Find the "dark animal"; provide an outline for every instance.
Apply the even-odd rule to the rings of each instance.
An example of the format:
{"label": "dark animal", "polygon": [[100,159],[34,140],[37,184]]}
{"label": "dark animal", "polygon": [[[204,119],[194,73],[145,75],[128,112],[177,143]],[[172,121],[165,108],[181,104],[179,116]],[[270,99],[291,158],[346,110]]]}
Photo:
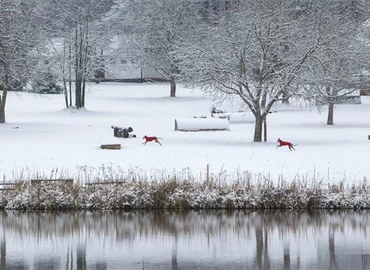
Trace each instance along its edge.
{"label": "dark animal", "polygon": [[163,139],[155,136],[146,136],[146,135],[142,138],[145,139],[145,143],[144,141],[143,145],[146,145],[147,142],[155,141],[155,142],[160,144],[161,145],[162,145],[159,140],[159,139]]}
{"label": "dark animal", "polygon": [[279,138],[277,141],[278,145],[276,147],[288,146],[288,147],[291,152],[293,148],[294,151],[296,149],[293,147],[297,145],[293,145],[291,142],[285,141],[284,141]]}

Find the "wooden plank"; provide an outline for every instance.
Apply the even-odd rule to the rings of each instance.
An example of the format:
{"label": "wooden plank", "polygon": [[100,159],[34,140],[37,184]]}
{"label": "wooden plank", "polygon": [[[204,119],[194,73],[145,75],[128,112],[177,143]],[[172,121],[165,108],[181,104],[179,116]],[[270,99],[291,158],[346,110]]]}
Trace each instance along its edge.
{"label": "wooden plank", "polygon": [[4,191],[15,190],[15,188],[8,187],[10,188],[0,188],[0,191]]}
{"label": "wooden plank", "polygon": [[42,182],[46,183],[49,182],[53,183],[58,182],[65,183],[71,185],[73,185],[74,179],[30,179],[32,180],[27,180],[19,182],[11,182],[9,181],[0,183],[0,191],[13,190],[17,187],[15,186],[21,185],[25,182],[29,182],[28,181],[32,184],[41,184]]}
{"label": "wooden plank", "polygon": [[3,186],[8,185],[15,185],[23,183],[21,182],[16,183],[18,182],[3,182],[5,183],[0,183],[0,185],[5,185]]}
{"label": "wooden plank", "polygon": [[59,179],[34,179],[24,180],[16,182],[7,181],[5,182],[0,182],[0,186],[3,185],[16,185],[23,184],[25,182],[72,182],[75,180],[71,178],[61,178]]}
{"label": "wooden plank", "polygon": [[32,182],[30,183],[41,182],[64,182],[73,183],[74,179],[32,179],[28,181]]}
{"label": "wooden plank", "polygon": [[8,181],[6,182],[0,183],[0,191],[4,191],[15,190],[15,188],[17,185],[23,183],[21,182],[12,182]]}
{"label": "wooden plank", "polygon": [[102,185],[117,184],[122,184],[125,182],[115,182],[109,181],[111,182],[99,182],[87,183],[84,185]]}
{"label": "wooden plank", "polygon": [[121,148],[121,144],[104,144],[100,146],[102,150],[103,149],[116,150],[120,150]]}

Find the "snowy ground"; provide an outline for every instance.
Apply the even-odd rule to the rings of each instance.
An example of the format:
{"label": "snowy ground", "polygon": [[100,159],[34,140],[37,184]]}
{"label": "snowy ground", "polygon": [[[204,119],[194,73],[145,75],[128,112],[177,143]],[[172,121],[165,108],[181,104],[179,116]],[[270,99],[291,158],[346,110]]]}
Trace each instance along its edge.
{"label": "snowy ground", "polygon": [[[86,103],[86,109],[78,111],[64,108],[64,95],[39,95],[11,92],[8,96],[6,112],[7,123],[0,126],[1,141],[0,176],[7,181],[22,176],[41,174],[51,176],[56,172],[71,175],[78,173],[83,165],[87,170],[100,168],[104,166],[119,170],[127,170],[132,169],[144,172],[149,176],[156,174],[179,172],[190,170],[194,175],[204,175],[208,163],[212,174],[226,173],[232,175],[247,171],[256,176],[260,174],[274,178],[281,176],[290,181],[296,177],[310,181],[314,178],[326,182],[338,182],[343,180],[356,183],[370,177],[370,168],[368,160],[370,149],[367,137],[370,132],[370,99],[362,97],[362,105],[338,105],[335,109],[333,126],[326,126],[326,107],[321,115],[315,108],[309,108],[303,105],[277,106],[272,114],[268,116],[268,143],[253,143],[254,123],[230,124],[230,131],[196,132],[182,132],[173,130],[175,119],[206,115],[210,116],[211,107],[214,103],[211,98],[205,98],[198,90],[186,89],[179,86],[176,98],[169,98],[169,85],[164,83],[140,84],[101,83],[89,85]],[[126,127],[131,126],[138,138],[114,138],[111,125]],[[277,138],[290,141],[297,144],[296,151],[275,147]],[[163,137],[162,146],[154,143],[142,145],[144,135]],[[100,145],[104,143],[121,143],[122,150],[101,150]],[[240,109],[236,104],[234,110]]]}

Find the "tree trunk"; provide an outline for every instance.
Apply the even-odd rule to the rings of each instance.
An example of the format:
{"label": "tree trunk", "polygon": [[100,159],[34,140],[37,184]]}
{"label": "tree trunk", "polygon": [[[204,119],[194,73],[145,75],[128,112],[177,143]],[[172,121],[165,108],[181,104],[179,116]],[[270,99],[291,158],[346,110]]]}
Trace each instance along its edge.
{"label": "tree trunk", "polygon": [[3,93],[1,97],[0,95],[0,123],[5,123],[6,121],[5,112],[5,108],[7,96],[7,86],[3,85]]}
{"label": "tree trunk", "polygon": [[170,85],[171,89],[170,90],[170,97],[176,97],[176,84],[175,80],[171,75]]}
{"label": "tree trunk", "polygon": [[79,109],[83,107],[83,81],[84,77],[83,64],[84,64],[83,57],[84,52],[83,47],[83,43],[82,26],[79,26],[79,28],[76,27],[75,34],[76,32],[75,49],[75,54],[76,52],[75,61],[75,100],[76,108]]}
{"label": "tree trunk", "polygon": [[5,102],[4,104],[3,100],[1,100],[0,107],[0,122],[1,124],[6,122],[5,119]]}
{"label": "tree trunk", "polygon": [[328,112],[327,125],[333,125],[333,119],[334,109],[334,105],[336,98],[336,92],[334,88],[327,86],[326,89],[327,94],[330,96],[328,108]]}
{"label": "tree trunk", "polygon": [[63,84],[64,92],[65,100],[66,108],[67,108],[69,107],[68,102],[68,94],[67,85],[65,77],[63,77]]}
{"label": "tree trunk", "polygon": [[76,26],[75,31],[75,105],[77,109],[80,107],[80,102],[81,86],[80,79],[81,81],[80,74],[80,69],[79,60],[80,54],[79,41],[78,37],[79,37],[78,33],[78,29]]}
{"label": "tree trunk", "polygon": [[71,36],[69,31],[69,58],[68,65],[69,73],[68,71],[69,77],[69,98],[70,98],[69,102],[69,106],[71,106],[73,105],[72,98],[72,51]]}
{"label": "tree trunk", "polygon": [[253,141],[256,142],[261,142],[262,140],[262,129],[263,119],[261,115],[255,115],[255,126],[254,137]]}
{"label": "tree trunk", "polygon": [[[62,65],[62,72],[63,76],[62,81],[63,79],[63,85],[65,101],[66,108],[68,108],[68,94],[66,78],[65,64],[63,64]],[[63,62],[65,63],[66,61],[66,47],[64,42],[63,51]]]}
{"label": "tree trunk", "polygon": [[263,91],[265,92],[262,94],[261,104],[261,108],[265,108],[266,107],[267,99],[267,91]]}
{"label": "tree trunk", "polygon": [[264,132],[263,134],[264,142],[267,142],[267,121],[266,117],[267,119],[266,115],[263,120],[263,128]]}
{"label": "tree trunk", "polygon": [[85,93],[86,83],[86,79],[84,76],[83,81],[82,89],[81,98],[81,107],[84,107],[85,109]]}
{"label": "tree trunk", "polygon": [[[81,40],[81,62],[82,78],[82,83],[81,102],[81,107],[85,107],[85,96],[86,80],[87,68],[88,64],[89,44],[89,16],[87,16],[86,21],[84,40]],[[84,49],[83,51],[82,49],[83,47]]]}
{"label": "tree trunk", "polygon": [[81,108],[82,107],[81,104],[81,100],[82,84],[81,79],[78,75],[77,73],[77,75],[75,85],[75,104],[77,109]]}
{"label": "tree trunk", "polygon": [[328,112],[327,125],[333,125],[333,121],[334,107],[334,103],[329,103],[328,108]]}

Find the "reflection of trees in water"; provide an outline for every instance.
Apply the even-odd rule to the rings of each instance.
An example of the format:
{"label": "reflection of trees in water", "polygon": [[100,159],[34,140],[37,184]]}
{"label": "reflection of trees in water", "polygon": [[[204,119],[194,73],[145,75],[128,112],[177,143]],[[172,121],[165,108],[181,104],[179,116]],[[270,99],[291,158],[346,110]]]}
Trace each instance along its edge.
{"label": "reflection of trees in water", "polygon": [[[2,227],[1,254],[1,266],[6,265],[6,235],[10,232],[17,234],[20,240],[35,237],[38,242],[45,239],[57,240],[61,238],[67,238],[74,237],[81,240],[87,235],[96,239],[109,239],[113,241],[132,243],[147,238],[172,236],[174,242],[171,257],[172,269],[178,269],[178,260],[177,247],[179,237],[185,237],[189,239],[193,236],[201,236],[208,240],[208,246],[212,245],[210,239],[219,239],[232,235],[241,241],[251,241],[251,245],[255,246],[254,260],[246,263],[251,269],[274,269],[277,262],[273,262],[269,253],[273,240],[271,236],[277,236],[282,244],[280,268],[285,269],[299,268],[301,259],[298,249],[295,262],[291,261],[291,240],[305,238],[309,235],[313,237],[328,233],[327,246],[324,251],[327,255],[329,269],[337,269],[340,257],[336,255],[335,234],[345,234],[352,230],[367,236],[369,232],[370,214],[366,211],[357,212],[353,211],[338,212],[318,211],[307,212],[291,211],[228,211],[224,210],[178,211],[149,211],[113,212],[109,211],[105,212],[2,212],[0,223]],[[86,242],[79,242],[77,251],[68,250],[66,265],[66,269],[71,269],[74,264],[80,269],[86,269]],[[362,265],[367,267],[369,254],[361,254]],[[99,262],[99,269],[107,268],[106,262]],[[39,263],[44,265],[53,263],[45,261]]]}
{"label": "reflection of trees in water", "polygon": [[80,270],[86,270],[86,246],[79,244],[79,246],[77,248],[77,269]]}
{"label": "reflection of trees in water", "polygon": [[10,230],[29,236],[34,235],[39,238],[66,237],[70,235],[78,234],[82,231],[103,236],[112,236],[112,230],[116,239],[133,239],[138,236],[167,234],[174,235],[190,235],[195,234],[216,235],[227,230],[231,230],[236,234],[245,235],[249,237],[256,232],[256,228],[264,230],[264,234],[268,235],[273,230],[278,230],[280,238],[283,239],[288,233],[299,236],[306,234],[307,229],[318,232],[329,227],[334,232],[344,233],[345,228],[367,233],[370,222],[369,212],[357,212],[353,211],[339,212],[316,211],[310,212],[280,211],[273,210],[269,211],[228,211],[224,210],[178,211],[151,211],[113,212],[10,212],[3,212],[1,219],[1,224],[3,231]]}
{"label": "reflection of trees in water", "polygon": [[329,227],[329,249],[330,265],[330,269],[337,269],[336,263],[335,252],[335,245],[334,232],[333,232],[331,227]]}
{"label": "reflection of trees in water", "polygon": [[5,234],[3,234],[0,244],[1,245],[0,247],[1,251],[0,252],[1,260],[0,265],[0,269],[6,269],[6,245]]}

